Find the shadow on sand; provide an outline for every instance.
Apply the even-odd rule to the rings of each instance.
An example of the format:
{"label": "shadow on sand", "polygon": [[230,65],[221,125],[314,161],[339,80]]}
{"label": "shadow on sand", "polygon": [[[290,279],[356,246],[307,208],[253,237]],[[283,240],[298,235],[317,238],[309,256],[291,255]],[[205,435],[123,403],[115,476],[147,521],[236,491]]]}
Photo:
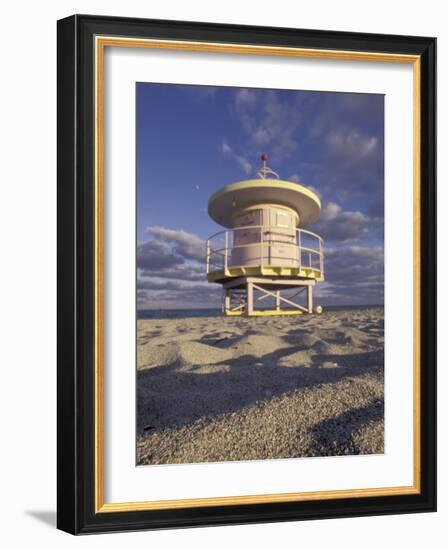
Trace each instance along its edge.
{"label": "shadow on sand", "polygon": [[[202,366],[184,365],[177,361],[171,364],[137,371],[138,406],[137,415],[137,434],[150,433],[166,428],[178,427],[192,422],[200,418],[205,419],[226,413],[237,412],[248,406],[297,389],[314,387],[323,384],[334,383],[349,377],[354,377],[370,374],[381,374],[383,370],[383,350],[369,351],[347,355],[319,353],[311,356],[307,364],[293,367],[281,365],[283,359],[297,352],[297,348],[286,348],[259,356],[247,354],[215,365],[209,365],[206,370]],[[346,429],[340,430],[340,438],[345,439],[348,433],[353,431],[363,415],[365,420],[375,415],[379,418],[382,412],[376,403],[359,415],[347,413],[347,418],[329,420],[328,429],[329,433],[333,433],[332,422],[345,424]],[[214,344],[227,346],[233,342],[223,341]],[[320,445],[318,437],[315,445]]]}
{"label": "shadow on sand", "polygon": [[353,434],[367,425],[383,419],[384,415],[384,405],[383,400],[377,400],[365,407],[351,409],[335,417],[316,424],[311,431],[312,436],[311,439],[312,443],[308,451],[308,456],[321,456],[354,455],[361,454],[360,450],[353,439]]}

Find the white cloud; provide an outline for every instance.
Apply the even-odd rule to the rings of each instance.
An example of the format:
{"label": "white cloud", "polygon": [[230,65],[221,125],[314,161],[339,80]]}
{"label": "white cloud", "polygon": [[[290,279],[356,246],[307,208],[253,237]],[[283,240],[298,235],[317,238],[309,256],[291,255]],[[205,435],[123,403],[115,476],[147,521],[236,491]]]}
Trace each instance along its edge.
{"label": "white cloud", "polygon": [[268,130],[266,128],[260,127],[255,130],[252,136],[253,139],[258,146],[263,147],[269,144],[271,140],[271,137]]}
{"label": "white cloud", "polygon": [[324,248],[325,274],[325,283],[316,286],[316,298],[325,298],[326,303],[365,304],[382,304],[384,299],[384,251],[382,247],[347,246],[343,248]]}
{"label": "white cloud", "polygon": [[194,281],[204,281],[206,277],[206,270],[205,263],[188,261],[189,262],[178,263],[171,265],[168,267],[157,268],[153,267],[149,269],[142,269],[141,274],[142,277],[156,277],[170,279],[174,279]]}
{"label": "white cloud", "polygon": [[137,281],[138,305],[140,309],[150,308],[179,307],[212,307],[219,304],[219,290],[207,282],[205,262],[205,244],[197,235],[181,230],[177,230],[159,226],[146,228],[151,239],[138,243],[137,258],[138,277]]}
{"label": "white cloud", "polygon": [[335,219],[341,212],[341,207],[337,204],[333,202],[328,202],[324,207],[322,210],[321,215],[321,220],[326,221],[330,221]]}
{"label": "white cloud", "polygon": [[159,226],[149,227],[145,230],[162,243],[170,243],[174,254],[179,255],[186,259],[199,260],[204,261],[205,247],[204,242],[197,236],[182,230],[175,230]]}
{"label": "white cloud", "polygon": [[233,152],[232,148],[229,145],[226,141],[223,141],[222,144],[222,152],[225,154],[232,154]]}
{"label": "white cloud", "polygon": [[139,290],[179,290],[181,291],[186,290],[201,289],[208,288],[209,284],[207,281],[199,282],[191,282],[179,280],[169,280],[162,278],[139,278],[137,285]]}
{"label": "white cloud", "polygon": [[169,269],[184,262],[184,258],[176,252],[174,251],[166,244],[157,240],[151,240],[143,242],[139,242],[137,246],[137,266],[141,269]]}
{"label": "white cloud", "polygon": [[243,169],[248,176],[252,171],[252,166],[250,162],[244,157],[239,155],[236,155],[236,160]]}
{"label": "white cloud", "polygon": [[270,90],[259,91],[239,90],[235,97],[232,109],[234,116],[239,122],[244,130],[247,144],[246,149],[253,155],[266,151],[274,162],[278,162],[286,158],[298,149],[296,135],[302,119],[301,112],[301,103],[298,99],[286,101],[281,101],[277,92]]}
{"label": "white cloud", "polygon": [[242,89],[239,89],[235,96],[235,101],[237,105],[255,105],[257,96],[256,95],[256,91],[244,88],[240,88]]}
{"label": "white cloud", "polygon": [[363,134],[355,130],[347,128],[340,128],[329,133],[325,141],[329,151],[332,155],[346,159],[351,159],[355,161],[361,160],[375,152],[378,145],[378,140],[376,137]]}
{"label": "white cloud", "polygon": [[224,140],[222,143],[222,153],[232,158],[240,165],[244,172],[248,175],[252,172],[252,166],[250,162],[244,156],[236,154],[232,147]]}
{"label": "white cloud", "polygon": [[329,202],[323,207],[319,221],[311,226],[311,230],[322,236],[326,241],[343,242],[356,242],[367,236],[371,228],[376,228],[383,222],[380,219],[371,217],[359,211],[343,211],[339,205],[333,202]]}

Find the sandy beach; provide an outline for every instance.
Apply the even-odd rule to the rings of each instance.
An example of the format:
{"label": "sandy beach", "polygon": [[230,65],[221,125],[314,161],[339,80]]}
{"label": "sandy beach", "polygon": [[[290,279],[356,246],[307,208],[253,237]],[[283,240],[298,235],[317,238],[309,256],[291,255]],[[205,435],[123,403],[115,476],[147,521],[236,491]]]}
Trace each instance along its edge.
{"label": "sandy beach", "polygon": [[210,317],[138,320],[137,352],[137,464],[169,464],[321,456],[383,453],[384,447],[384,314],[383,307],[325,311],[322,315],[246,318]]}

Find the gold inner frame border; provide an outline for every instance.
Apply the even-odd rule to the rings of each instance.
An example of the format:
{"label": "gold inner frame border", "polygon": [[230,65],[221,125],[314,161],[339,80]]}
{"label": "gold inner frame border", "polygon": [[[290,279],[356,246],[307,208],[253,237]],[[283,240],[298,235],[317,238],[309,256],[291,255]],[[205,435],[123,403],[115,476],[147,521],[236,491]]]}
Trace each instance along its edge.
{"label": "gold inner frame border", "polygon": [[[421,112],[421,63],[420,56],[399,54],[266,46],[204,42],[96,36],[94,44],[95,76],[95,238],[95,321],[94,389],[95,403],[95,458],[94,462],[95,494],[95,513],[141,511],[270,503],[298,502],[336,499],[421,494],[421,430],[420,415],[421,399],[420,376],[420,323],[421,307],[420,298],[421,248],[420,189],[421,145],[420,140]],[[104,501],[104,205],[104,59],[106,47],[140,48],[166,50],[281,56],[320,59],[398,63],[413,64],[413,251],[414,255],[413,276],[413,299],[414,303],[413,344],[413,485],[392,487],[252,495],[132,502],[108,503]]]}

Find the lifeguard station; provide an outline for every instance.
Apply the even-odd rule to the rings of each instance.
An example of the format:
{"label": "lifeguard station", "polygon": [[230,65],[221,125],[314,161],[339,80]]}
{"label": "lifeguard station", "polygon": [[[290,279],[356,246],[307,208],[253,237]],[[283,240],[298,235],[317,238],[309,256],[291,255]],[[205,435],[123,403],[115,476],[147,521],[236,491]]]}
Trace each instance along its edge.
{"label": "lifeguard station", "polygon": [[[208,213],[213,220],[227,229],[216,233],[207,240],[206,259],[208,281],[223,285],[223,312],[227,315],[284,315],[308,313],[321,313],[322,307],[313,308],[313,288],[316,283],[324,280],[323,242],[321,237],[303,228],[316,221],[320,217],[321,207],[319,198],[314,192],[302,185],[280,179],[278,175],[266,165],[267,155],[261,155],[263,164],[258,173],[260,177],[227,185],[213,194],[208,203]],[[286,298],[283,292],[294,288],[296,292]],[[299,302],[305,296],[305,303]]]}

